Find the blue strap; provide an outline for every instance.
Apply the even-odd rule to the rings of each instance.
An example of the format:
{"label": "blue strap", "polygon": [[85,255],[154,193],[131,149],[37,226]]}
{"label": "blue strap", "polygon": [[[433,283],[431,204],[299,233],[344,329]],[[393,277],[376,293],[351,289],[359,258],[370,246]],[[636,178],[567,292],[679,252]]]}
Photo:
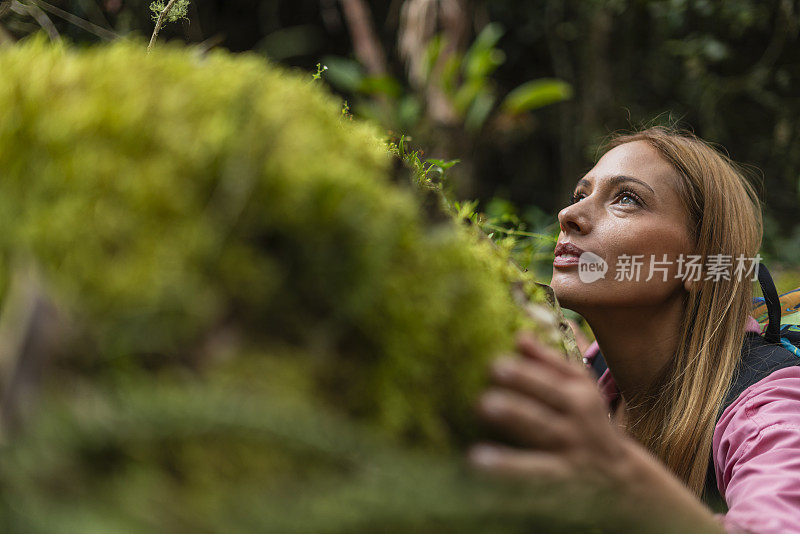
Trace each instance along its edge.
{"label": "blue strap", "polygon": [[782,345],[788,350],[797,356],[800,357],[800,348],[791,343],[787,338],[783,337],[780,340]]}

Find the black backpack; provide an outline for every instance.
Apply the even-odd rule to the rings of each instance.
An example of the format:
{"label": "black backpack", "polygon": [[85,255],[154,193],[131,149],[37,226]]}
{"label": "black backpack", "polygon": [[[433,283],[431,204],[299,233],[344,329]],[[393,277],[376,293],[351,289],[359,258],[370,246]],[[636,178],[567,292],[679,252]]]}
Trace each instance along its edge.
{"label": "black backpack", "polygon": [[[753,332],[748,332],[745,337],[740,360],[737,365],[732,382],[717,416],[717,422],[725,409],[729,406],[749,387],[778,370],[792,366],[800,365],[800,325],[789,324],[781,326],[781,303],[771,276],[765,265],[758,263],[758,279],[766,305],[769,319],[763,335]],[[719,511],[724,511],[725,504],[718,490],[712,452],[708,454],[710,459],[705,483],[704,500]],[[599,351],[592,362],[592,368],[599,378],[608,367],[602,355]]]}

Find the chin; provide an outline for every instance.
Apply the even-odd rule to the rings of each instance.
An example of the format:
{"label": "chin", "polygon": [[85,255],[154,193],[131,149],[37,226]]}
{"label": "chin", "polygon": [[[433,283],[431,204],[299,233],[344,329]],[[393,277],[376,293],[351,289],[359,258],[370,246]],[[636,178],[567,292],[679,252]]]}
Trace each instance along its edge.
{"label": "chin", "polygon": [[565,272],[554,272],[550,285],[561,307],[571,310],[579,314],[598,308],[626,307],[638,302],[644,302],[647,296],[636,293],[637,287],[626,284],[620,284],[612,280],[601,279],[591,283],[582,282],[575,271],[571,271]]}
{"label": "chin", "polygon": [[587,296],[586,286],[576,277],[572,279],[562,273],[555,273],[550,284],[561,307],[580,313],[579,309],[581,301],[585,301]]}

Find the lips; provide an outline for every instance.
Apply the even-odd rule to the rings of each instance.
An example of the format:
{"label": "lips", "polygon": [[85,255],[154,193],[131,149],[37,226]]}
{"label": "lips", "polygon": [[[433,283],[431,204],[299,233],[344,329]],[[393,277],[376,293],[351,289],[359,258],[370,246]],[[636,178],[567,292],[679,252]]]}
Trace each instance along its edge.
{"label": "lips", "polygon": [[580,255],[584,252],[583,250],[571,243],[567,242],[559,242],[555,249],[555,257],[553,263],[554,266],[560,267],[564,267],[578,264]]}

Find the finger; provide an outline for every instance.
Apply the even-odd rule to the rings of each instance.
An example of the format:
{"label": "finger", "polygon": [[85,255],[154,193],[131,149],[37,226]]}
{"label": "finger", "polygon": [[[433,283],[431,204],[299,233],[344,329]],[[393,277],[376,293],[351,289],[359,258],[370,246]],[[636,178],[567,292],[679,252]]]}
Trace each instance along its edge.
{"label": "finger", "polygon": [[570,475],[568,464],[556,454],[550,453],[517,449],[493,443],[482,443],[472,447],[468,453],[468,459],[471,466],[479,471],[496,476],[527,479],[536,478],[543,478],[553,480],[568,480]]}
{"label": "finger", "polygon": [[502,358],[492,365],[492,376],[494,384],[508,390],[518,393],[535,402],[557,411],[559,416],[570,416],[584,422],[600,417],[605,423],[606,417],[607,405],[594,379],[587,377],[569,377],[533,359],[515,358]]}
{"label": "finger", "polygon": [[585,376],[586,370],[581,366],[570,363],[556,350],[544,344],[535,338],[532,333],[526,331],[520,333],[516,339],[516,347],[519,353],[527,357],[541,362],[557,370],[567,376]]}
{"label": "finger", "polygon": [[569,431],[566,421],[562,416],[540,403],[531,400],[530,398],[510,390],[494,388],[484,394],[479,401],[478,412],[485,421],[509,438],[514,440],[520,444],[532,447],[549,449],[565,447],[569,439]]}
{"label": "finger", "polygon": [[492,364],[491,371],[493,382],[498,385],[512,390],[533,398],[560,412],[566,412],[570,407],[570,402],[568,396],[569,389],[563,387],[565,379],[563,374],[535,360],[509,357],[502,357]]}

